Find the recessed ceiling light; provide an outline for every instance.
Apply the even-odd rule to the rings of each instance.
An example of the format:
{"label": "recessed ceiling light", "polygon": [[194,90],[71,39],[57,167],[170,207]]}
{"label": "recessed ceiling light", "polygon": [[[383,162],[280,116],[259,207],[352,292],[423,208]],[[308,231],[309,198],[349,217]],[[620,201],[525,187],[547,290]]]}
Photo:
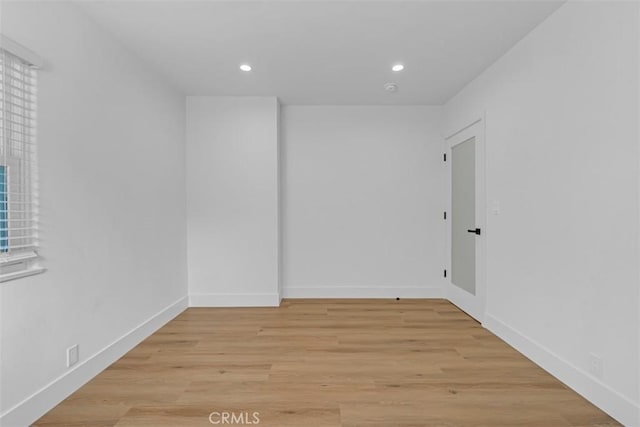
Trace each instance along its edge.
{"label": "recessed ceiling light", "polygon": [[241,70],[247,72],[252,70],[252,67],[250,65],[246,64],[241,64],[240,67]]}
{"label": "recessed ceiling light", "polygon": [[392,68],[393,71],[402,71],[404,68],[405,67],[401,64],[395,64],[397,65],[393,65]]}

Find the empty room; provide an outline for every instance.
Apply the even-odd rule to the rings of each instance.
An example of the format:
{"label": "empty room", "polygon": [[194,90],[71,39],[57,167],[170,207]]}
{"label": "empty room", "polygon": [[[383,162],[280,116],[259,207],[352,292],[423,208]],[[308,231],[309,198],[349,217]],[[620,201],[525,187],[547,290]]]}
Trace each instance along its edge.
{"label": "empty room", "polygon": [[446,427],[640,427],[640,2],[563,0],[0,0],[0,426],[85,426]]}

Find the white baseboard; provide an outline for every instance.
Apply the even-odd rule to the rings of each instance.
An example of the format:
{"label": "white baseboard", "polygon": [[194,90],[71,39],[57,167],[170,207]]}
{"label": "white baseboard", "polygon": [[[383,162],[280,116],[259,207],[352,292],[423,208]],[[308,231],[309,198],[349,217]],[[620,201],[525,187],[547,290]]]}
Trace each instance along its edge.
{"label": "white baseboard", "polygon": [[394,298],[398,297],[403,298],[444,298],[444,293],[443,288],[439,286],[426,286],[422,287],[287,287],[283,288],[283,297],[286,298]]}
{"label": "white baseboard", "polygon": [[274,293],[272,294],[189,294],[189,306],[192,307],[279,307],[281,298],[279,294]]}
{"label": "white baseboard", "polygon": [[627,427],[640,427],[640,407],[630,399],[614,390],[588,373],[570,363],[535,341],[527,337],[489,314],[485,314],[483,325],[485,327],[562,382]]}
{"label": "white baseboard", "polygon": [[80,363],[75,367],[57,378],[24,400],[0,415],[0,426],[13,427],[30,425],[82,386],[149,336],[183,311],[188,307],[187,297],[183,297],[165,308],[125,334],[95,354]]}

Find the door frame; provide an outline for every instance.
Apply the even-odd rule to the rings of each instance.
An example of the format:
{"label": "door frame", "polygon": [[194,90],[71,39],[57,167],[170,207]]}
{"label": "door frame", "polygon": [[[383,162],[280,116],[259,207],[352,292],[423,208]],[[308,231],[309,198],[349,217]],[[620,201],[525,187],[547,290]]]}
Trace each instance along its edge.
{"label": "door frame", "polygon": [[[447,220],[447,243],[446,248],[447,270],[448,274],[445,280],[445,294],[448,300],[481,323],[483,323],[486,311],[486,241],[487,237],[486,218],[486,158],[485,135],[485,119],[484,114],[474,121],[445,137],[445,150],[448,161],[446,162],[448,191],[447,212],[452,213],[452,148],[457,145],[475,137],[475,188],[476,198],[475,209],[476,227],[482,230],[480,235],[475,237],[476,241],[476,296],[452,284],[451,280],[452,250],[452,220]],[[452,219],[452,214],[447,217]]]}

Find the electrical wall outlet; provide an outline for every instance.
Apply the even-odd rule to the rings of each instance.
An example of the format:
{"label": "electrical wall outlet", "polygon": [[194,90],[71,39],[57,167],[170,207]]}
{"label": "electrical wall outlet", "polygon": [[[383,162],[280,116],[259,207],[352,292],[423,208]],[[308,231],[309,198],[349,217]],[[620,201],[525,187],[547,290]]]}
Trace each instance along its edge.
{"label": "electrical wall outlet", "polygon": [[603,374],[603,361],[601,357],[595,354],[591,353],[589,355],[589,372],[594,376],[602,380]]}
{"label": "electrical wall outlet", "polygon": [[71,367],[77,363],[79,359],[79,348],[77,344],[72,346],[67,349],[67,367]]}

